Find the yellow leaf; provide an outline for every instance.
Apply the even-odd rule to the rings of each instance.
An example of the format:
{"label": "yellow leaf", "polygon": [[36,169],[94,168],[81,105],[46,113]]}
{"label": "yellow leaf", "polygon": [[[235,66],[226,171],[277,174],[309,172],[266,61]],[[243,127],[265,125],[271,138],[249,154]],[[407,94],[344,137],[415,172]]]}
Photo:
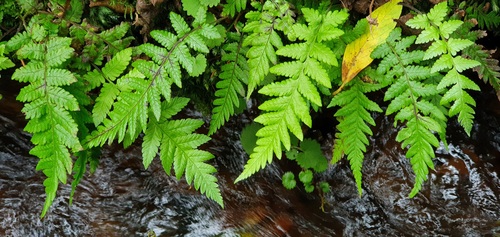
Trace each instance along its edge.
{"label": "yellow leaf", "polygon": [[347,45],[344,55],[342,65],[342,86],[333,94],[336,94],[341,91],[344,86],[350,81],[362,70],[370,64],[373,60],[370,56],[374,49],[385,41],[391,32],[395,28],[396,24],[394,20],[400,17],[402,10],[402,5],[398,4],[403,0],[391,0],[373,11],[370,16],[367,17],[369,23],[364,34],[354,41]]}

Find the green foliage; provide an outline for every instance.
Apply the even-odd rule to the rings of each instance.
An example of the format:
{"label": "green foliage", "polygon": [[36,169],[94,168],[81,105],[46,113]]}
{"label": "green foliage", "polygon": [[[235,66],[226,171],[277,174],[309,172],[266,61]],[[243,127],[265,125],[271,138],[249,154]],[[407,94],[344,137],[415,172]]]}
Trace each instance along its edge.
{"label": "green foliage", "polygon": [[222,15],[229,16],[233,17],[234,16],[241,11],[246,9],[247,1],[245,0],[227,0],[227,3],[223,5],[223,10]]}
{"label": "green foliage", "polygon": [[3,70],[9,68],[16,66],[15,65],[9,58],[4,56],[5,49],[5,45],[0,45],[0,70]]}
{"label": "green foliage", "polygon": [[292,172],[286,172],[282,177],[282,185],[287,189],[292,189],[296,187],[296,183],[295,176]]}
{"label": "green foliage", "polygon": [[500,18],[498,4],[499,4],[498,0],[486,1],[469,0],[467,1],[461,1],[458,7],[458,9],[465,11],[465,17],[468,19],[475,19],[481,29],[487,29],[493,31],[498,29],[500,25]]}
{"label": "green foliage", "polygon": [[326,158],[323,154],[321,150],[320,144],[314,140],[308,139],[304,139],[300,144],[300,151],[297,155],[295,159],[300,166],[304,169],[312,169],[316,172],[322,172],[326,170],[328,166],[328,163]]}
{"label": "green foliage", "polygon": [[[179,180],[185,174],[186,180],[188,184],[194,183],[194,188],[218,203],[223,207],[223,202],[217,182],[217,178],[211,174],[217,171],[214,166],[204,163],[214,157],[208,152],[196,149],[197,147],[209,141],[211,137],[201,134],[192,133],[204,123],[200,120],[190,119],[172,120],[171,117],[179,112],[188,103],[189,99],[177,97],[167,102],[163,102],[161,109],[162,113],[159,120],[154,119],[150,119],[144,137],[142,146],[143,160],[145,168],[147,168],[160,149],[160,158],[164,169],[166,173],[170,173],[173,164],[176,176]],[[151,114],[150,118],[155,117]]]}
{"label": "green foliage", "polygon": [[[486,32],[473,30],[473,21],[461,21],[444,2],[436,5],[426,14],[416,14],[406,25],[421,32],[415,36],[403,36],[400,28],[396,28],[385,42],[373,51],[374,63],[362,71],[338,94],[332,96],[332,88],[340,84],[341,70],[338,61],[344,53],[346,45],[366,33],[370,23],[364,18],[352,26],[346,11],[328,1],[312,1],[180,0],[181,6],[151,6],[167,24],[158,26],[142,21],[144,12],[137,12],[135,25],[151,28],[150,34],[140,38],[126,17],[102,18],[106,14],[117,16],[110,8],[98,13],[79,0],[19,1],[6,0],[0,8],[0,19],[14,18],[24,30],[4,36],[9,41],[0,43],[0,70],[16,67],[11,78],[24,84],[17,98],[24,103],[23,113],[28,121],[25,130],[31,133],[34,146],[30,153],[40,158],[37,166],[47,177],[44,183],[47,196],[42,212],[44,217],[54,199],[59,183],[66,183],[68,174],[73,172],[71,203],[78,185],[88,170],[92,173],[97,167],[100,148],[117,140],[126,147],[138,142],[142,146],[143,164],[147,169],[157,156],[167,174],[173,173],[222,206],[223,202],[212,162],[213,155],[199,148],[239,110],[244,110],[247,104],[258,104],[261,114],[247,113],[252,123],[241,132],[241,143],[250,158],[236,182],[246,179],[283,154],[298,164],[300,171],[283,173],[282,183],[288,190],[296,187],[299,180],[307,193],[316,190],[321,196],[331,188],[325,180],[318,182],[316,174],[326,170],[329,163],[315,137],[304,139],[307,130],[313,126],[313,113],[323,113],[325,103],[337,109],[334,116],[337,120],[332,164],[347,156],[360,195],[362,190],[362,165],[375,121],[371,115],[384,112],[375,96],[383,95],[387,104],[385,114],[393,117],[399,129],[396,139],[405,150],[416,176],[411,198],[418,193],[433,166],[434,149],[446,141],[446,127],[448,119],[456,115],[468,135],[473,125],[475,101],[469,93],[480,88],[465,75],[470,68],[500,92],[500,68],[491,51],[476,43]],[[185,97],[198,93],[198,89],[216,97],[206,103],[214,105],[207,135],[202,134],[204,122],[180,113],[191,101]],[[462,2],[456,9],[465,9],[465,19],[477,18],[480,28],[496,28],[498,7],[494,4],[490,12],[485,3]],[[246,9],[249,2],[252,10]]]}
{"label": "green foliage", "polygon": [[252,123],[244,128],[241,133],[240,138],[242,146],[246,153],[250,155],[254,149],[255,148],[258,137],[257,138],[256,134],[262,127],[260,124],[256,123]]}
{"label": "green foliage", "polygon": [[312,122],[309,112],[310,103],[321,107],[321,99],[317,87],[319,85],[331,89],[331,83],[325,66],[337,66],[336,56],[324,43],[337,38],[344,33],[336,27],[347,19],[347,13],[343,11],[328,12],[324,14],[312,9],[303,8],[303,12],[308,25],[298,23],[293,25],[291,31],[292,35],[305,42],[289,44],[279,49],[276,53],[294,60],[275,65],[269,70],[274,74],[288,78],[265,86],[258,92],[264,95],[274,97],[260,105],[259,110],[266,111],[254,120],[265,126],[257,132],[257,145],[242,173],[236,180],[236,182],[246,178],[264,167],[272,161],[273,153],[281,159],[282,145],[286,151],[290,149],[290,132],[300,140],[304,140],[300,121],[311,128]]}

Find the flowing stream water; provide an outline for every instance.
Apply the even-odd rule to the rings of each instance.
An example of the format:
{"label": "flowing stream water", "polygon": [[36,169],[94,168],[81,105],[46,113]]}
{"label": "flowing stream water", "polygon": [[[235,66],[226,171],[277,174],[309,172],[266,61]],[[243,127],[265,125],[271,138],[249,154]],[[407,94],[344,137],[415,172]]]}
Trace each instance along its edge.
{"label": "flowing stream water", "polygon": [[[303,189],[287,190],[282,186],[280,177],[284,172],[298,169],[293,163],[285,160],[275,162],[248,180],[234,184],[248,157],[240,146],[239,135],[244,124],[249,122],[248,114],[233,118],[204,148],[216,156],[212,163],[218,170],[217,175],[225,203],[224,209],[207,199],[185,183],[165,174],[157,159],[146,171],[142,165],[140,143],[125,149],[116,144],[106,147],[100,159],[100,166],[93,175],[86,175],[77,190],[73,204],[68,206],[70,185],[61,185],[53,205],[44,220],[39,218],[45,197],[43,183],[45,176],[35,170],[38,159],[28,154],[31,147],[30,135],[22,131],[25,122],[20,111],[21,105],[15,101],[11,87],[2,84],[0,91],[5,97],[0,103],[0,236],[147,236],[153,232],[158,236],[500,236],[500,104],[492,93],[486,93],[478,99],[477,121],[469,138],[453,122],[449,128],[448,146],[443,145],[436,152],[435,167],[421,192],[413,199],[407,198],[414,182],[411,166],[399,144],[394,141],[397,131],[390,117],[376,116],[377,125],[365,158],[363,173],[363,196],[359,196],[347,161],[342,161],[315,178],[327,181],[331,186],[331,191],[322,197],[317,193],[307,194]],[[320,135],[326,154],[331,148],[331,134],[312,130]],[[203,118],[196,110],[187,110],[187,116]]]}

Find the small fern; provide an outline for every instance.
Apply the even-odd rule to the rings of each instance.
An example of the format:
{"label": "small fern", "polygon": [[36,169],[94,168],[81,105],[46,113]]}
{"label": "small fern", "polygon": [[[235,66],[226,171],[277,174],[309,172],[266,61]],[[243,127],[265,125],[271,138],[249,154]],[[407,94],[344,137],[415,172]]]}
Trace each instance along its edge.
{"label": "small fern", "polygon": [[466,90],[479,90],[479,86],[465,76],[460,73],[465,70],[481,65],[477,61],[465,58],[458,54],[459,52],[473,44],[473,42],[467,39],[457,38],[451,37],[452,33],[458,29],[463,23],[461,20],[445,20],[449,10],[446,2],[442,2],[433,7],[428,14],[421,14],[408,21],[407,25],[415,29],[422,29],[415,42],[419,44],[432,42],[431,46],[427,49],[423,58],[425,60],[433,59],[437,57],[431,69],[431,73],[445,71],[446,75],[442,79],[436,88],[439,90],[450,87],[441,100],[441,104],[452,104],[449,110],[449,116],[453,116],[458,114],[458,121],[469,135],[473,122],[475,101]]}
{"label": "small fern", "polygon": [[240,44],[243,37],[242,35],[235,35],[239,41],[232,43],[226,43],[223,47],[223,54],[221,60],[222,61],[221,72],[219,76],[221,80],[216,85],[217,91],[215,92],[216,98],[213,103],[214,105],[212,117],[210,124],[209,135],[215,133],[234,113],[236,108],[240,107],[240,98],[245,96],[245,91],[244,87],[248,82],[248,77],[249,69],[244,55],[248,49]]}
{"label": "small fern", "polygon": [[78,126],[70,112],[79,110],[79,105],[75,97],[63,88],[77,81],[76,77],[68,70],[61,67],[65,62],[73,56],[74,51],[70,46],[72,39],[53,35],[49,30],[32,21],[27,30],[30,41],[23,45],[17,52],[18,58],[30,60],[24,67],[19,68],[12,74],[12,79],[29,84],[21,89],[17,99],[25,104],[22,110],[29,121],[24,130],[33,134],[31,141],[36,146],[29,152],[41,159],[37,166],[37,170],[42,170],[47,177],[44,182],[45,190],[47,196],[41,216],[45,216],[55,197],[59,182],[66,183],[67,179],[67,173],[71,172],[73,163],[70,154],[83,149],[77,136]]}
{"label": "small fern", "polygon": [[322,14],[314,9],[302,8],[307,25],[298,23],[292,26],[293,34],[305,42],[290,44],[279,49],[276,54],[293,59],[288,62],[281,63],[272,67],[270,71],[279,76],[283,76],[287,79],[266,85],[258,92],[264,95],[273,97],[258,107],[265,112],[254,119],[265,126],[257,132],[258,139],[256,147],[243,171],[236,180],[237,182],[248,177],[264,167],[273,160],[273,152],[280,159],[282,154],[282,145],[286,151],[290,149],[290,132],[301,141],[303,138],[301,122],[310,127],[312,126],[312,120],[309,112],[311,103],[317,106],[323,105],[317,88],[318,84],[331,89],[331,82],[325,66],[338,66],[337,57],[325,43],[341,36],[344,32],[336,27],[347,19],[347,11],[335,11]]}

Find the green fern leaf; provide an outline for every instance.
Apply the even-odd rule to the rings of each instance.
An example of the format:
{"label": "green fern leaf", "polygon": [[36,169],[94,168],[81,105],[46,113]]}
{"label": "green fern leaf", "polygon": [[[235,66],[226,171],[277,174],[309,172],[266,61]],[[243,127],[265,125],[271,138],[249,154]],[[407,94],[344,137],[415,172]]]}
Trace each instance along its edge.
{"label": "green fern leaf", "polygon": [[368,111],[382,112],[381,108],[374,102],[368,99],[365,94],[367,85],[358,80],[353,80],[352,85],[348,90],[345,90],[334,97],[329,106],[342,106],[335,114],[340,123],[337,127],[339,131],[336,135],[337,139],[344,145],[340,147],[336,146],[335,148],[336,152],[340,152],[340,148],[348,159],[355,178],[359,194],[361,195],[362,191],[362,175],[361,170],[364,157],[364,153],[368,144],[367,135],[372,135],[372,132],[368,125],[374,126],[375,122]]}
{"label": "green fern leaf", "polygon": [[182,0],[182,4],[184,11],[185,11],[190,15],[196,17],[199,12],[201,11],[206,12],[208,8],[208,7],[212,7],[217,5],[218,3],[219,5],[220,0]]}
{"label": "green fern leaf", "polygon": [[[423,19],[429,21],[429,26],[422,28],[419,24],[415,25],[410,19],[408,22],[410,27],[424,29],[417,39],[416,43],[420,43],[425,41],[418,41],[419,38],[424,38],[429,41],[436,41],[432,44],[441,44],[445,45],[446,51],[437,53],[435,51],[435,47],[430,46],[426,53],[429,59],[432,56],[437,56],[441,53],[443,54],[435,61],[431,69],[431,73],[439,72],[444,70],[446,75],[442,79],[437,86],[437,90],[443,90],[449,86],[453,86],[441,97],[441,104],[445,105],[453,103],[449,109],[448,114],[450,116],[458,115],[458,120],[468,135],[472,129],[474,111],[472,107],[475,103],[474,99],[467,93],[466,89],[479,90],[479,88],[476,84],[460,73],[465,70],[479,66],[480,62],[471,59],[467,59],[457,54],[474,43],[468,39],[456,38],[461,36],[451,34],[464,24],[461,20],[445,20],[448,10],[447,3],[443,2],[434,6],[430,13],[422,15]],[[431,30],[437,34],[430,36],[422,36],[424,32]],[[437,28],[433,25],[440,26]]]}
{"label": "green fern leaf", "polygon": [[15,65],[10,59],[4,56],[5,46],[5,44],[1,44],[3,45],[0,45],[0,70],[3,70],[9,68],[16,66]]}
{"label": "green fern leaf", "polygon": [[469,89],[478,91],[481,89],[475,83],[463,75],[459,74],[457,70],[453,69],[448,72],[443,78],[439,85],[438,84],[438,89],[443,89],[451,85],[454,85],[446,92],[441,100],[441,103],[446,104],[453,102],[453,104],[450,108],[449,112],[449,116],[453,116],[459,114],[458,119],[460,123],[464,128],[467,134],[469,135],[472,128],[474,115],[474,109],[470,106],[475,106],[475,100],[464,90]]}
{"label": "green fern leaf", "polygon": [[217,90],[215,94],[218,98],[213,101],[214,107],[212,112],[213,114],[210,123],[209,135],[215,133],[235,112],[236,108],[240,107],[240,97],[245,97],[245,90],[243,85],[248,82],[248,77],[249,69],[245,58],[243,58],[248,48],[242,47],[241,42],[233,43],[229,43],[223,46],[223,50],[227,53],[223,54],[221,59],[223,63],[221,67],[222,72],[218,76],[222,79],[216,85]]}
{"label": "green fern leaf", "polygon": [[[144,165],[147,168],[160,148],[160,158],[166,173],[170,173],[173,164],[175,173],[178,180],[184,173],[188,184],[193,183],[195,188],[212,200],[223,206],[223,202],[217,182],[217,178],[211,174],[217,170],[212,166],[204,162],[213,158],[213,155],[205,151],[199,150],[196,148],[211,139],[207,136],[199,134],[192,133],[203,124],[203,121],[190,119],[178,120],[169,120],[168,118],[173,115],[171,112],[163,113],[159,121],[153,119],[149,121],[148,126],[145,132],[143,147]],[[176,111],[180,104],[186,104],[188,99],[182,98],[161,104],[164,111]]]}
{"label": "green fern leaf", "polygon": [[[328,65],[318,61],[314,48],[329,48],[322,41],[321,35],[315,33],[326,25],[333,30],[348,17],[345,12],[335,11],[325,16],[316,11],[302,9],[307,16],[306,20],[310,21],[308,25],[298,24],[293,26],[291,32],[298,28],[304,28],[309,34],[301,38],[307,41],[283,47],[276,52],[280,55],[288,56],[298,60],[279,64],[271,68],[270,72],[287,78],[281,81],[270,83],[262,88],[259,93],[273,97],[259,106],[264,113],[258,116],[255,121],[265,126],[257,132],[257,145],[243,171],[235,182],[243,180],[264,167],[271,162],[274,154],[280,159],[282,155],[282,146],[286,150],[290,150],[291,142],[290,131],[299,141],[303,139],[301,122],[310,127],[312,123],[309,111],[311,103],[321,107],[321,99],[317,88],[317,84],[327,87],[331,87],[331,83],[325,68]],[[293,51],[298,48],[304,49],[301,55]],[[249,61],[250,70],[253,69]],[[325,40],[330,38],[325,36]],[[249,83],[253,80],[249,78]]]}
{"label": "green fern leaf", "polygon": [[54,37],[48,37],[47,41],[37,42],[43,33],[44,28],[36,27],[39,35],[30,35],[34,40],[21,47],[17,52],[19,56],[30,60],[25,66],[17,69],[12,76],[13,80],[30,83],[20,91],[17,99],[26,103],[22,110],[28,120],[25,130],[33,134],[31,141],[35,146],[29,153],[40,158],[36,170],[42,170],[47,177],[44,184],[47,197],[43,208],[41,216],[45,216],[55,197],[59,182],[66,183],[68,174],[72,169],[72,161],[70,153],[83,149],[77,136],[78,126],[69,111],[76,111],[80,110],[78,100],[69,92],[61,87],[77,82],[75,76],[66,69],[58,68],[72,56],[73,50],[70,46],[71,42],[70,38]]}
{"label": "green fern leaf", "polygon": [[[427,180],[428,169],[433,169],[432,159],[434,156],[434,148],[439,146],[439,142],[433,133],[436,132],[444,139],[447,119],[442,110],[434,99],[442,92],[431,79],[435,75],[430,68],[418,65],[424,58],[433,58],[447,52],[441,52],[440,46],[430,46],[427,52],[423,52],[418,50],[412,51],[416,57],[409,59],[405,56],[416,39],[412,37],[401,38],[401,29],[397,28],[390,34],[397,37],[390,37],[383,47],[378,48],[379,52],[376,56],[388,62],[388,58],[393,58],[389,63],[385,64],[383,70],[378,70],[393,81],[385,94],[384,100],[391,100],[386,110],[386,115],[395,114],[395,127],[398,122],[405,123],[405,127],[399,131],[396,140],[402,143],[402,148],[408,148],[405,156],[411,160],[412,167],[416,176],[414,186],[409,197],[415,196],[421,188],[424,181]],[[405,42],[403,47],[394,47],[402,42]]]}
{"label": "green fern leaf", "polygon": [[482,46],[475,44],[463,50],[463,54],[468,56],[472,59],[479,62],[481,65],[472,69],[478,73],[479,78],[483,79],[484,83],[489,83],[497,92],[500,91],[500,65],[497,59],[491,58],[494,51],[490,51],[484,50]]}

